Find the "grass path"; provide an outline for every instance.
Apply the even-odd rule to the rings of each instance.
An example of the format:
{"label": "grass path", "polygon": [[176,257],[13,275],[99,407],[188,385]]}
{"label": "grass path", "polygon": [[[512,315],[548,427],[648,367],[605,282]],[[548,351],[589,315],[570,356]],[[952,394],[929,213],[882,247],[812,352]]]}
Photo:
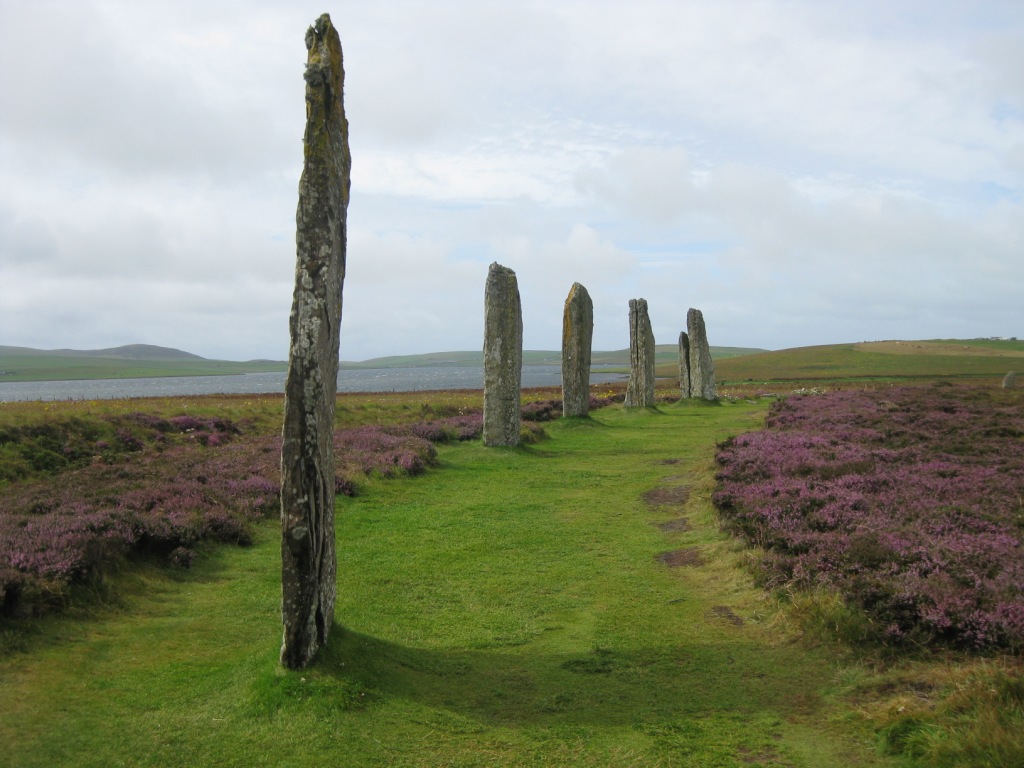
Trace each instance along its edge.
{"label": "grass path", "polygon": [[[128,575],[129,606],[102,616],[42,624],[47,640],[29,639],[30,650],[0,662],[0,765],[540,766],[898,766],[874,754],[873,741],[834,702],[843,680],[826,654],[775,639],[765,619],[765,603],[737,566],[743,554],[718,532],[710,502],[714,442],[754,426],[764,411],[758,406],[671,405],[652,411],[600,410],[591,419],[550,425],[551,440],[519,449],[485,449],[478,443],[442,448],[442,468],[412,480],[371,482],[362,496],[339,504],[339,599],[332,643],[316,668],[300,674],[282,671],[275,662],[279,643],[279,557],[275,527],[267,525],[254,548],[220,551],[175,580],[155,570]],[[661,505],[643,496],[661,488]]]}

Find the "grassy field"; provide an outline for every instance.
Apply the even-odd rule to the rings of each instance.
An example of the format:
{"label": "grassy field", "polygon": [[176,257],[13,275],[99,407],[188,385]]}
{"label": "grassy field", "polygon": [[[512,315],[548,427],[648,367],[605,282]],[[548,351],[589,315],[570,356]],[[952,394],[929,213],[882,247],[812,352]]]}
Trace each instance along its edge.
{"label": "grassy field", "polygon": [[[484,449],[478,442],[441,447],[441,466],[418,479],[368,480],[358,497],[338,501],[339,596],[333,640],[318,666],[301,674],[279,669],[279,547],[275,525],[259,529],[254,547],[207,550],[190,572],[131,567],[120,576],[106,606],[7,629],[6,644],[23,649],[0,661],[0,736],[7,765],[177,765],[518,766],[522,765],[865,766],[902,764],[877,756],[868,721],[853,716],[846,695],[870,672],[857,662],[839,662],[827,647],[807,648],[778,623],[776,610],[740,567],[746,555],[720,532],[711,505],[714,442],[761,423],[763,404],[743,401],[725,405],[665,405],[656,410],[602,409],[588,420],[551,423],[549,440],[517,449]],[[348,407],[348,414],[415,412],[427,404],[382,398]]]}
{"label": "grassy field", "polygon": [[[741,347],[711,347],[719,382],[732,386],[781,384],[901,381],[941,378],[979,380],[1000,378],[1011,370],[1024,368],[1024,341],[967,340],[871,342],[808,347],[769,352]],[[286,370],[286,363],[270,361],[242,362],[207,360],[179,353],[180,357],[106,357],[94,353],[58,354],[0,346],[0,382],[83,379],[222,375]],[[360,362],[342,362],[342,369],[436,366],[481,366],[483,353],[474,350],[378,358]],[[671,380],[678,376],[678,351],[675,344],[656,345],[657,376]],[[593,364],[628,373],[629,350],[594,351]],[[524,365],[560,365],[560,351],[525,350]]]}
{"label": "grassy field", "polygon": [[[719,381],[728,384],[788,382],[898,381],[928,378],[1000,378],[1015,367],[1024,369],[1024,341],[976,340],[887,341],[805,347],[776,351],[739,347],[710,347]],[[478,366],[482,364],[482,352],[464,351],[388,357],[358,362],[342,362],[342,368],[435,366],[439,365]],[[657,376],[669,380],[678,376],[678,347],[674,344],[657,344],[655,352]],[[593,351],[593,365],[616,366],[628,374],[629,349],[609,351]],[[558,351],[524,350],[524,365],[558,365],[561,361]]]}
{"label": "grassy field", "polygon": [[[249,361],[245,362],[210,360],[169,349],[137,345],[113,350],[79,351],[65,350],[49,351],[0,346],[0,383],[7,382],[227,375],[262,372],[284,372],[288,364],[280,361]],[[341,370],[352,369],[440,366],[476,367],[482,366],[482,351],[455,351],[379,358],[358,362],[341,362]],[[606,352],[594,352],[593,365],[618,366],[628,374],[629,349]],[[526,350],[523,354],[524,365],[561,365],[560,351]],[[716,360],[761,351],[746,348],[716,347],[712,350]],[[676,345],[658,345],[655,358],[661,363],[670,363],[678,358]]]}
{"label": "grassy field", "polygon": [[[0,737],[6,766],[78,765],[627,766],[929,766],[989,768],[1011,765],[1024,747],[1005,727],[1024,718],[1021,660],[1010,656],[861,647],[842,636],[851,612],[833,592],[766,593],[754,586],[749,566],[758,556],[723,534],[711,502],[716,442],[762,424],[767,402],[750,394],[802,387],[878,387],[902,380],[968,380],[994,386],[1024,355],[1022,343],[938,341],[842,345],[720,359],[715,367],[749,374],[722,388],[723,403],[662,404],[657,410],[598,409],[590,420],[547,423],[549,440],[512,450],[484,448],[477,442],[439,446],[441,465],[416,479],[365,479],[356,497],[338,499],[339,603],[333,639],[316,668],[296,675],[278,667],[280,562],[276,524],[261,525],[250,548],[202,546],[190,571],[136,562],[78,592],[62,616],[26,621],[0,618]],[[170,418],[178,414],[227,417],[255,435],[279,429],[280,396],[221,396],[94,402],[0,404],[0,427],[18,427],[143,411]],[[338,427],[413,421],[480,407],[480,392],[340,395]],[[528,393],[527,400],[559,396],[551,391]]]}
{"label": "grassy field", "polygon": [[[481,351],[457,351],[401,356],[390,356],[358,362],[342,362],[342,368],[374,368],[434,366],[482,366],[483,356]],[[628,371],[630,356],[629,348],[620,350],[592,352],[592,364],[606,366],[610,365],[622,366]],[[523,365],[561,365],[561,352],[556,350],[523,350]],[[712,347],[711,351],[715,360],[762,352],[760,349],[732,347]],[[678,349],[676,345],[658,344],[656,348],[656,360],[660,363],[669,363],[678,360]]]}
{"label": "grassy field", "polygon": [[[715,362],[716,376],[720,382],[731,384],[753,383],[768,384],[803,382],[814,383],[851,383],[861,381],[902,381],[944,378],[948,379],[999,380],[1010,370],[1024,370],[1024,341],[917,341],[913,342],[879,342],[808,347],[736,357]],[[673,376],[672,368],[659,369],[660,375]]]}
{"label": "grassy field", "polygon": [[183,360],[168,360],[128,359],[93,357],[72,357],[57,355],[37,355],[29,356],[0,354],[0,383],[5,382],[140,378],[178,376],[206,376],[283,371],[287,368],[285,363],[266,361],[239,362],[195,359]]}

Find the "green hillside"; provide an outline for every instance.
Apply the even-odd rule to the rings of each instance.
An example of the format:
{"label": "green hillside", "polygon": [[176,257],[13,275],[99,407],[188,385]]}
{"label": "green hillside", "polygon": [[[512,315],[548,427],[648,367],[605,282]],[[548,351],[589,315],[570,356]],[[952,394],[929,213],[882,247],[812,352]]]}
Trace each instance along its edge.
{"label": "green hillside", "polygon": [[[1024,341],[983,339],[965,340],[945,340],[868,342],[804,347],[775,351],[738,347],[711,347],[718,380],[723,383],[820,382],[839,380],[902,380],[926,377],[968,378],[1004,376],[1010,370],[1024,371]],[[204,359],[188,352],[149,345],[132,345],[104,350],[43,350],[0,345],[0,382],[151,377],[224,375],[287,370],[286,362],[262,360],[243,362]],[[341,369],[437,367],[481,367],[482,351],[473,350],[384,357],[355,362],[341,362]],[[676,378],[679,354],[675,344],[656,345],[656,365],[659,378]],[[592,352],[592,365],[629,371],[629,349]],[[560,365],[561,351],[526,350],[523,354],[524,365]]]}
{"label": "green hillside", "polygon": [[926,377],[957,378],[999,377],[1012,370],[1024,370],[1024,342],[980,340],[934,340],[930,341],[897,341],[815,346],[760,353],[716,361],[716,377],[720,382],[737,384],[749,381],[767,383],[774,382],[856,380],[902,380]]}
{"label": "green hillside", "polygon": [[0,346],[0,382],[44,381],[223,375],[286,370],[286,364],[282,362],[264,361],[243,362],[210,360],[180,350],[150,345],[130,345],[122,347],[98,350],[41,350],[22,347]]}
{"label": "green hillside", "polygon": [[[415,355],[381,357],[358,362],[342,361],[341,368],[348,369],[442,366],[465,367],[480,367],[483,362],[482,350],[441,352]],[[550,350],[523,350],[523,365],[561,365],[561,352]],[[593,351],[592,365],[630,366],[629,349],[610,351]],[[757,348],[723,347],[711,347],[713,359],[725,359],[741,355],[747,355],[765,351]],[[656,345],[656,363],[674,363],[678,357],[677,345]]]}

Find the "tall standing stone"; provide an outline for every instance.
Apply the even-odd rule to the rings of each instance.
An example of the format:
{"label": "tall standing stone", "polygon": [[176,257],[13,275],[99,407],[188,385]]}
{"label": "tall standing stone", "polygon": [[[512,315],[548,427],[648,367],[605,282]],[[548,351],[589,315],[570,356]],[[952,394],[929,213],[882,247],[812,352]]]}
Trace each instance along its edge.
{"label": "tall standing stone", "polygon": [[563,318],[562,353],[562,367],[563,417],[584,416],[589,414],[591,354],[593,327],[593,303],[586,288],[579,283],[573,283],[564,305]]}
{"label": "tall standing stone", "polygon": [[690,308],[687,313],[687,325],[690,348],[690,397],[711,400],[717,399],[715,375],[702,312],[696,309]]}
{"label": "tall standing stone", "polygon": [[649,407],[655,404],[654,394],[655,388],[655,341],[651,327],[646,300],[641,298],[629,300],[630,352],[631,370],[623,407]]}
{"label": "tall standing stone", "polygon": [[339,353],[339,332],[346,253],[346,225],[351,163],[343,101],[344,70],[339,35],[326,13],[306,32],[305,41],[308,52],[305,72],[306,126],[304,136],[304,165],[299,184],[296,243],[297,249],[296,279],[291,312],[289,365],[286,382],[282,454],[281,511],[282,537],[282,617],[284,628],[280,660],[288,668],[300,668],[309,664],[326,641],[332,624],[336,594],[336,563],[334,521],[335,489],[333,434]]}
{"label": "tall standing stone", "polygon": [[484,370],[483,443],[487,446],[514,446],[519,444],[521,423],[520,398],[522,359],[522,323],[521,304],[515,271],[493,262],[489,268],[485,289]]}
{"label": "tall standing stone", "polygon": [[1011,389],[1016,386],[1016,382],[1017,376],[1016,372],[1010,371],[1004,377],[1002,381],[1002,388],[1007,389]]}
{"label": "tall standing stone", "polygon": [[682,331],[679,336],[678,346],[679,366],[679,378],[681,398],[685,399],[690,397],[691,380],[690,369],[690,347],[688,334]]}

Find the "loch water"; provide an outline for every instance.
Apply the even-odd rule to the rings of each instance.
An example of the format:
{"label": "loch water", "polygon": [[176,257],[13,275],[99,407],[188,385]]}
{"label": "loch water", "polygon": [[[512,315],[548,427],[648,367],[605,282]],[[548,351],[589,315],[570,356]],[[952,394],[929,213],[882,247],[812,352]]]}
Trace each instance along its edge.
{"label": "loch water", "polygon": [[[283,371],[235,375],[27,382],[0,382],[0,402],[84,400],[229,394],[266,394],[283,393],[285,377]],[[362,369],[346,369],[338,373],[338,392],[400,392],[483,388],[483,371],[481,367],[462,367],[438,366],[428,367]],[[561,386],[560,365],[530,365],[522,368],[522,384],[523,388]],[[624,374],[607,372],[595,366],[591,375],[592,385],[625,380]]]}

